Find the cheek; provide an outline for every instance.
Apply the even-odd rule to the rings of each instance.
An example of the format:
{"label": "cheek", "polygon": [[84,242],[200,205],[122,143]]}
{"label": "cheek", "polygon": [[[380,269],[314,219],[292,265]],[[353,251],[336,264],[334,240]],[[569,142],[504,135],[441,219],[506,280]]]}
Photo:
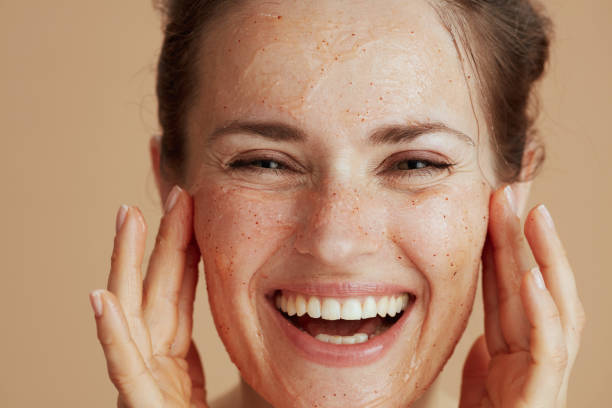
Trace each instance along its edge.
{"label": "cheek", "polygon": [[[287,239],[293,232],[292,200],[285,200],[267,196],[249,190],[227,187],[211,182],[204,182],[194,193],[194,228],[196,239],[202,254],[210,307],[216,328],[224,344],[238,367],[247,367],[251,370],[262,365],[257,359],[263,346],[261,332],[255,319],[244,319],[245,315],[256,316],[256,300],[253,282],[261,265],[273,254],[282,249]],[[230,309],[239,313],[226,313]]]}
{"label": "cheek", "polygon": [[[488,225],[488,207],[490,191],[487,184],[476,184],[467,186],[447,187],[415,195],[393,213],[401,215],[392,234],[392,238],[425,280],[417,313],[421,315],[417,352],[413,359],[421,372],[422,378],[427,378],[429,372],[433,378],[450,356],[466,325],[472,307],[477,281],[479,263]],[[411,362],[408,372],[414,369]]]}
{"label": "cheek", "polygon": [[294,217],[292,213],[294,201],[275,197],[267,197],[267,193],[256,192],[244,189],[230,188],[209,183],[194,194],[194,226],[196,238],[202,252],[207,278],[214,277],[214,281],[220,285],[223,292],[238,290],[239,287],[247,287],[259,266],[285,243],[294,230]]}
{"label": "cheek", "polygon": [[401,203],[402,209],[398,208],[392,213],[401,215],[391,225],[395,226],[390,237],[407,255],[409,259],[426,278],[431,290],[444,290],[446,284],[452,284],[455,288],[463,283],[473,285],[480,260],[480,256],[485,239],[488,220],[488,209],[489,193],[486,185],[478,184],[474,186],[448,187],[417,194]]}

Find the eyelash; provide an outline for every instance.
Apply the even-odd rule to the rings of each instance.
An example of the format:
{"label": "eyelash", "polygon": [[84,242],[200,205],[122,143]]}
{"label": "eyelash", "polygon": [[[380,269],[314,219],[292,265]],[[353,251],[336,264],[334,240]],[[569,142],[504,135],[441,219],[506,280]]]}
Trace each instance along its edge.
{"label": "eyelash", "polygon": [[[258,174],[266,173],[268,174],[272,173],[275,175],[280,175],[288,171],[292,171],[291,168],[280,161],[272,158],[260,157],[262,158],[244,159],[239,159],[229,163],[228,168],[235,171],[245,171],[254,172]],[[262,167],[255,166],[252,164],[258,162],[271,162],[278,163],[279,167],[283,167],[283,169],[276,168]]]}
{"label": "eyelash", "polygon": [[[393,162],[390,168],[382,171],[382,173],[387,173],[394,180],[410,177],[431,177],[435,176],[443,171],[449,171],[454,165],[453,163],[423,158],[405,158]],[[425,166],[420,168],[410,168],[410,166],[406,169],[399,169],[398,166],[405,163],[412,163],[414,167],[418,163],[425,163]]]}
{"label": "eyelash", "polygon": [[[449,170],[456,164],[443,161],[438,161],[422,158],[397,159],[388,169],[383,170],[381,173],[385,173],[394,180],[409,177],[424,177],[433,176],[445,170]],[[273,158],[260,157],[256,157],[252,159],[238,159],[228,164],[228,168],[234,171],[244,171],[267,175],[282,175],[288,172],[297,172],[292,167],[285,164],[281,161]],[[398,169],[397,166],[404,163],[412,163],[413,167],[417,163],[425,163],[425,166],[420,168],[410,168],[410,166],[406,169]],[[278,168],[266,167],[260,167],[264,163],[277,163]]]}

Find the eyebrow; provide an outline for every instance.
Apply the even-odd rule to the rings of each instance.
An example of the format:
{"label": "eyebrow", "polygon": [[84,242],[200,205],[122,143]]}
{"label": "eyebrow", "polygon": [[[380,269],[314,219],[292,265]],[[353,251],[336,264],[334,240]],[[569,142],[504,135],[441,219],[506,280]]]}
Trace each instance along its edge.
{"label": "eyebrow", "polygon": [[452,128],[440,122],[411,122],[405,125],[384,127],[374,131],[369,138],[370,143],[375,145],[382,144],[394,144],[402,142],[414,140],[423,135],[434,133],[446,133],[457,137],[471,146],[475,146],[474,140],[461,131]]}
{"label": "eyebrow", "polygon": [[[402,142],[414,140],[424,135],[434,133],[447,133],[455,136],[471,146],[475,146],[474,140],[462,132],[452,128],[440,122],[419,122],[412,121],[404,125],[396,125],[378,128],[369,137],[369,143],[374,145],[389,144],[397,144]],[[210,143],[225,135],[235,133],[244,133],[262,137],[274,141],[297,142],[302,142],[306,141],[307,137],[305,133],[296,127],[280,122],[264,122],[233,121],[215,129],[211,134],[208,141]]]}

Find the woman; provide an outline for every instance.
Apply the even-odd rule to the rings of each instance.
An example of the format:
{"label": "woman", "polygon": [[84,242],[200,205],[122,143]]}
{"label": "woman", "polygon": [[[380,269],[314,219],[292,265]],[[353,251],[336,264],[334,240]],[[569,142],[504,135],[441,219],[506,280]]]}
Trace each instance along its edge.
{"label": "woman", "polygon": [[165,38],[158,68],[159,117],[164,136],[151,142],[151,155],[165,212],[143,285],[140,276],[146,226],[137,208],[124,206],[120,209],[108,290],[93,291],[91,298],[110,376],[118,391],[120,407],[206,406],[203,374],[197,350],[191,340],[192,312],[200,253],[203,260],[209,299],[217,330],[247,386],[227,406],[324,407],[405,407],[415,404],[442,369],[464,329],[472,306],[482,262],[486,334],[475,343],[465,365],[460,407],[563,407],[584,319],[571,271],[547,209],[541,205],[528,212],[523,234],[519,218],[527,199],[529,181],[542,157],[527,110],[533,84],[541,75],[548,53],[547,21],[526,1],[404,1],[237,2],[233,1],[168,1]]}

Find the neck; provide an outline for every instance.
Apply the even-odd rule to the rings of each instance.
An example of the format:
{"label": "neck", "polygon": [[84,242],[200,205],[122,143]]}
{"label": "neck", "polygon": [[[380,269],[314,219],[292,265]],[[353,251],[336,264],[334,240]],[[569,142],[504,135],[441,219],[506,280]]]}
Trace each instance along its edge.
{"label": "neck", "polygon": [[[437,379],[419,400],[412,405],[411,408],[443,408],[457,405],[443,392],[440,383]],[[253,408],[274,408],[248,385],[245,381],[240,379],[239,391],[241,403],[239,406]]]}

